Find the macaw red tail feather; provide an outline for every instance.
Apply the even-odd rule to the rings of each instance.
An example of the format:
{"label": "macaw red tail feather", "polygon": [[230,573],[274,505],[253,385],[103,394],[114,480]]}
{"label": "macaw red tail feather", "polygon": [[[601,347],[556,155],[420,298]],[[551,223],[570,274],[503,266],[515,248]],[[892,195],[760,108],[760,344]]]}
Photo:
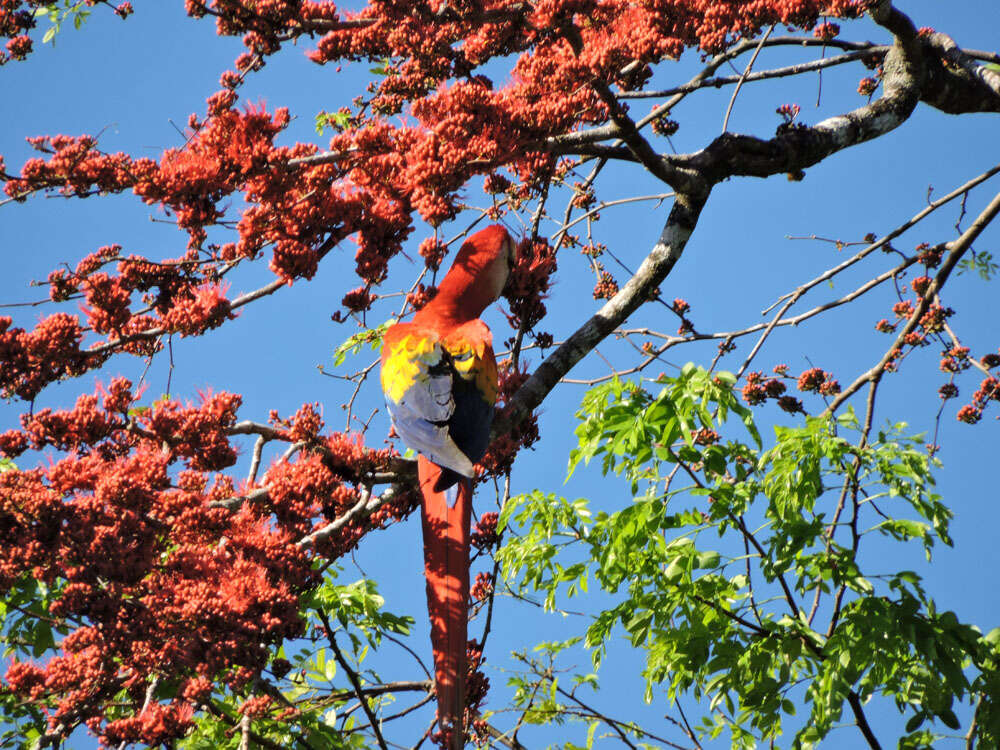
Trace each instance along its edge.
{"label": "macaw red tail feather", "polygon": [[469,559],[472,487],[469,479],[461,477],[453,487],[443,492],[438,490],[442,469],[422,456],[418,457],[418,476],[423,500],[422,507],[426,589],[431,626],[439,725],[444,734],[450,733],[449,747],[458,750],[464,746],[464,731],[463,722],[467,665],[466,660],[469,586]]}

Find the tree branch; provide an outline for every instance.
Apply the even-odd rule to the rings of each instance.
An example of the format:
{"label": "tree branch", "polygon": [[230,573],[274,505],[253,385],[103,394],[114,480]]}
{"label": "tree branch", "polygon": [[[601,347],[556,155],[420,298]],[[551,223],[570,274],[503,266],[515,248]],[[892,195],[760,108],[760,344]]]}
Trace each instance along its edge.
{"label": "tree branch", "polygon": [[650,297],[671,271],[681,255],[697,223],[698,218],[708,196],[699,197],[677,194],[666,223],[659,239],[636,272],[614,297],[610,300],[548,357],[541,364],[510,400],[504,412],[495,422],[492,432],[494,436],[505,432],[535,409],[562,378],[571,369]]}
{"label": "tree branch", "polygon": [[1000,192],[990,203],[967,230],[956,240],[948,245],[949,252],[940,269],[920,300],[915,310],[890,347],[877,364],[861,375],[835,398],[823,413],[824,417],[833,414],[844,402],[867,382],[881,378],[888,363],[894,358],[896,350],[900,349],[906,336],[916,328],[931,302],[944,285],[954,268],[973,242],[1000,212]]}

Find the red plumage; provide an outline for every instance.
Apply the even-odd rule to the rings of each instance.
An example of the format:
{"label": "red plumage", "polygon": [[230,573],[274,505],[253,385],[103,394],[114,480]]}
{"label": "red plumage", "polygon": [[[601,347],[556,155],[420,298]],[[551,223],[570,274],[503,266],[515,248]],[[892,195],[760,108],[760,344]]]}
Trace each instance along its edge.
{"label": "red plumage", "polygon": [[382,385],[397,433],[408,446],[419,452],[418,473],[422,497],[422,521],[428,606],[434,660],[439,724],[453,750],[464,746],[464,723],[469,575],[469,558],[473,465],[486,451],[497,388],[497,373],[489,328],[477,317],[500,295],[515,259],[514,243],[504,228],[494,225],[473,235],[463,244],[436,297],[414,316],[412,323],[400,323],[386,330],[382,354]]}

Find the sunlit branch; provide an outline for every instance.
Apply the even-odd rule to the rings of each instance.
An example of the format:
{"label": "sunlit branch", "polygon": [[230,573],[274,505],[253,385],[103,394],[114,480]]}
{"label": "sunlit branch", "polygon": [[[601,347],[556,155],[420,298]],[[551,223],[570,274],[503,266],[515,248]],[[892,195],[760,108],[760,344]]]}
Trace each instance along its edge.
{"label": "sunlit branch", "polygon": [[610,300],[548,357],[541,364],[511,399],[504,413],[494,424],[493,435],[499,434],[518,422],[538,406],[568,371],[623,322],[633,312],[653,295],[654,291],[674,267],[695,227],[705,199],[678,195],[659,239],[636,272],[614,297]]}
{"label": "sunlit branch", "polygon": [[751,73],[745,76],[734,75],[713,77],[663,90],[647,90],[632,92],[624,92],[616,94],[618,99],[660,98],[681,93],[689,93],[705,88],[717,88],[741,82],[747,83],[798,75],[868,58],[874,55],[884,55],[888,50],[889,46],[878,46],[864,51],[852,52],[799,64]]}
{"label": "sunlit branch", "polygon": [[947,281],[951,273],[973,242],[992,221],[1000,210],[1000,194],[999,192],[963,235],[948,245],[949,250],[938,272],[919,301],[914,311],[898,334],[895,340],[877,364],[861,375],[841,392],[824,412],[825,415],[832,414],[852,395],[866,383],[881,378],[888,364],[894,357],[895,350],[901,350],[904,338],[916,328],[931,302]]}
{"label": "sunlit branch", "polygon": [[663,339],[665,343],[638,365],[609,375],[591,379],[576,379],[564,378],[562,382],[592,386],[615,377],[622,377],[642,371],[666,351],[677,345],[699,341],[716,340],[729,340],[752,334],[773,327],[796,326],[804,321],[821,313],[848,303],[858,298],[883,283],[897,276],[902,271],[919,261],[915,256],[907,259],[902,263],[871,279],[848,294],[820,305],[790,318],[784,318],[779,315],[771,323],[759,323],[740,330],[702,334],[694,333],[683,336],[665,334],[645,328],[616,331],[621,336],[639,335]]}

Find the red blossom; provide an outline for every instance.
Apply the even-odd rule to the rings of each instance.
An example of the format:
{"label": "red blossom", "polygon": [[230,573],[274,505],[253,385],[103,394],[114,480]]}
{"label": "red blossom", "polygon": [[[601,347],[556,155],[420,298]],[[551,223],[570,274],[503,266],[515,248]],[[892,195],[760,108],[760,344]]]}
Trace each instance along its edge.
{"label": "red blossom", "polygon": [[[518,452],[522,449],[531,447],[540,438],[536,414],[532,414],[518,423],[510,430],[493,439],[487,452],[481,460],[480,465],[486,476],[501,476],[511,468]],[[502,415],[508,401],[528,378],[529,374],[526,369],[514,370],[509,359],[499,363],[499,384],[497,408]]]}
{"label": "red blossom", "polygon": [[695,444],[700,445],[712,445],[718,442],[720,438],[718,432],[707,428],[703,428],[692,432],[692,438]]}
{"label": "red blossom", "polygon": [[828,373],[824,373],[821,368],[813,368],[803,372],[798,379],[797,386],[799,390],[807,392],[817,392],[820,386],[828,377]]}
{"label": "red blossom", "polygon": [[789,413],[804,413],[803,405],[799,400],[791,396],[784,396],[778,399],[778,406],[783,410]]}
{"label": "red blossom", "polygon": [[860,80],[857,87],[857,92],[863,96],[871,96],[877,88],[878,84],[878,80],[871,77],[865,77]]}
{"label": "red blossom", "polygon": [[593,295],[594,299],[611,299],[618,293],[619,289],[618,285],[611,274],[606,271],[602,271],[593,291]]}
{"label": "red blossom", "polygon": [[763,382],[763,388],[769,398],[777,398],[786,392],[786,387],[784,383],[779,380],[773,378]]}
{"label": "red blossom", "polygon": [[923,316],[919,319],[919,324],[924,331],[928,333],[933,333],[943,330],[946,319],[955,313],[952,309],[943,307],[935,303],[929,306]]}
{"label": "red blossom", "polygon": [[914,309],[913,305],[910,301],[907,300],[901,301],[894,304],[892,309],[897,318],[903,319],[904,318],[908,318],[913,315]]}
{"label": "red blossom", "polygon": [[651,123],[651,128],[654,133],[667,137],[674,135],[678,131],[680,126],[677,121],[663,117],[659,117]]}
{"label": "red blossom", "polygon": [[480,550],[492,548],[498,543],[497,526],[499,515],[494,512],[488,512],[481,515],[471,535],[471,544]]}
{"label": "red blossom", "polygon": [[814,37],[825,40],[829,40],[835,38],[840,32],[840,26],[832,22],[826,21],[819,24],[814,28],[813,33]]}
{"label": "red blossom", "polygon": [[[117,378],[96,393],[81,396],[72,410],[40,410],[23,420],[23,430],[4,433],[0,440],[5,450],[22,450],[29,440],[35,447],[52,446],[68,453],[45,468],[0,472],[0,585],[7,586],[25,574],[66,583],[54,592],[48,615],[76,624],[61,643],[61,652],[44,664],[13,662],[7,670],[6,686],[23,698],[52,700],[55,718],[80,716],[108,743],[163,743],[188,731],[193,710],[217,687],[214,676],[230,673],[232,685],[246,685],[266,666],[273,647],[302,633],[299,605],[303,593],[316,583],[310,552],[296,544],[298,537],[357,503],[359,477],[387,465],[391,452],[367,450],[356,436],[319,436],[322,424],[315,406],[305,404],[285,425],[287,440],[311,440],[314,446],[268,470],[268,506],[245,503],[229,509],[212,505],[237,493],[231,477],[209,474],[233,461],[229,431],[234,427],[240,398],[229,393],[205,394],[197,405],[164,400],[135,415],[136,429],[129,428],[128,413],[137,398],[127,380]],[[162,668],[184,680],[173,702],[153,703],[129,716],[107,721],[101,707],[115,700],[123,685],[142,699],[147,673]],[[415,505],[407,495],[380,508],[377,516],[344,526],[322,549],[332,560],[352,547],[366,532],[406,515]],[[268,708],[261,701],[246,703],[245,710],[255,716]]]}
{"label": "red blossom", "polygon": [[494,584],[492,574],[481,572],[476,575],[475,581],[471,588],[470,593],[473,602],[486,600],[493,593]]}
{"label": "red blossom", "polygon": [[511,270],[503,296],[509,301],[512,318],[512,328],[530,330],[543,319],[546,313],[546,308],[543,301],[547,295],[552,283],[552,277],[557,269],[556,251],[547,242],[524,239],[517,247],[517,263]]}
{"label": "red blossom", "polygon": [[408,292],[406,298],[408,303],[414,311],[420,310],[431,300],[436,296],[438,289],[433,286],[426,286],[421,283],[412,292]]}
{"label": "red blossom", "polygon": [[974,424],[980,421],[982,414],[980,410],[970,405],[965,405],[957,413],[956,418],[960,421],[969,424]]}
{"label": "red blossom", "polygon": [[783,118],[784,124],[791,124],[800,112],[800,106],[796,104],[790,104],[786,103],[781,105],[776,109],[776,113]]}
{"label": "red blossom", "polygon": [[363,286],[354,289],[345,294],[340,303],[350,312],[354,313],[363,312],[369,310],[374,302],[375,298],[367,287]]}
{"label": "red blossom", "polygon": [[419,255],[424,258],[425,264],[428,268],[434,271],[438,270],[444,257],[447,253],[447,246],[435,237],[431,236],[423,240],[420,244],[418,250]]}
{"label": "red blossom", "polygon": [[946,400],[952,398],[957,397],[959,393],[958,387],[952,383],[946,383],[940,387],[938,392],[941,398]]}
{"label": "red blossom", "polygon": [[883,318],[877,322],[875,326],[876,330],[883,333],[890,333],[895,332],[896,324],[890,324],[887,319]]}
{"label": "red blossom", "polygon": [[914,279],[911,283],[911,287],[916,294],[922,296],[925,294],[931,283],[932,279],[926,276],[921,276]]}
{"label": "red blossom", "polygon": [[915,249],[918,260],[924,264],[928,268],[933,268],[939,265],[945,249],[945,245],[939,245],[932,247],[927,243],[920,243]]}

